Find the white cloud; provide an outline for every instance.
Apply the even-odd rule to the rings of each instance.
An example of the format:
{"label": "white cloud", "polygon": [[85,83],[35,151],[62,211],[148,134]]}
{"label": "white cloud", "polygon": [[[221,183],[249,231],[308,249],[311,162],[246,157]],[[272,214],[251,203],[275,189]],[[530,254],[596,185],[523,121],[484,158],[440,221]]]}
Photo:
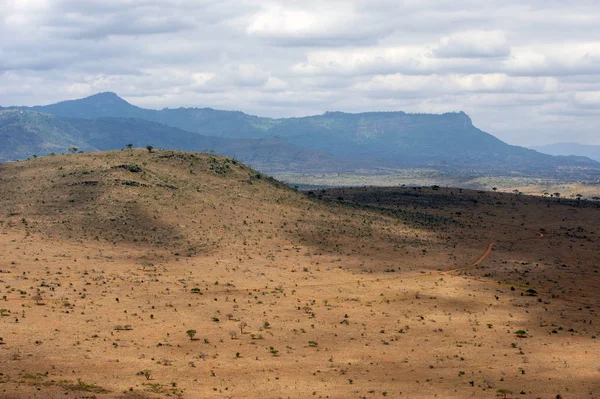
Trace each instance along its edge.
{"label": "white cloud", "polygon": [[247,28],[247,35],[278,44],[289,46],[308,46],[317,44],[326,45],[346,45],[364,42],[372,42],[392,31],[390,22],[378,24],[363,15],[359,14],[351,2],[334,2],[330,3],[315,4],[311,7],[302,8],[296,7],[282,7],[280,3],[265,6],[261,11],[256,14]]}
{"label": "white cloud", "polygon": [[390,75],[379,75],[366,82],[360,82],[352,88],[359,92],[384,94],[390,93],[417,92],[423,97],[428,97],[434,94],[444,94],[448,95],[455,94],[464,95],[468,93],[551,93],[556,91],[559,87],[558,81],[551,77],[521,77],[515,78],[499,73],[491,74],[461,74],[439,75],[421,75],[415,76],[398,74]]}
{"label": "white cloud", "polygon": [[517,75],[546,75],[550,76],[581,75],[585,75],[600,74],[600,42],[575,43],[571,42],[563,43],[547,44],[534,47],[516,48],[512,56],[506,62],[506,70],[512,74]]}
{"label": "white cloud", "polygon": [[433,52],[436,57],[445,58],[478,58],[505,57],[510,54],[510,49],[507,43],[504,32],[496,30],[494,31],[487,31],[469,30],[453,33],[452,35],[443,37],[440,41],[439,46]]}

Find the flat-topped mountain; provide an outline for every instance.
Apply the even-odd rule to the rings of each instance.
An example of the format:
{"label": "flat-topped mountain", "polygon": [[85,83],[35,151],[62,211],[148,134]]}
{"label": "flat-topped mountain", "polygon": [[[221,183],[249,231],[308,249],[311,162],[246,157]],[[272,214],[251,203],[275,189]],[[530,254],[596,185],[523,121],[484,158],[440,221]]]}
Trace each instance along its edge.
{"label": "flat-topped mountain", "polygon": [[[31,110],[63,117],[92,120],[94,123],[74,122],[62,122],[86,131],[72,137],[83,148],[114,149],[126,145],[122,131],[136,132],[129,140],[136,145],[153,145],[167,148],[199,150],[207,141],[218,152],[241,159],[264,170],[295,171],[309,171],[306,167],[311,166],[310,171],[344,171],[354,168],[386,169],[391,168],[428,168],[445,171],[475,174],[511,174],[555,177],[576,175],[585,179],[600,173],[600,163],[585,157],[569,156],[552,156],[521,147],[509,145],[474,126],[470,118],[464,112],[439,114],[410,114],[402,112],[373,112],[354,114],[331,112],[320,115],[297,118],[263,118],[236,111],[222,111],[209,108],[186,108],[153,110],[136,107],[113,93],[102,93],[86,98],[20,110]],[[275,151],[253,151],[247,147],[257,148],[257,141],[235,142],[236,152],[232,151],[231,142],[227,145],[217,139],[270,140],[261,143]],[[156,131],[158,125],[148,125],[148,120],[177,129],[177,133],[164,127],[161,134],[149,135],[148,131]],[[112,140],[90,124],[111,125]],[[11,147],[19,147],[15,134],[17,128],[12,126]],[[281,155],[282,161],[272,162],[272,153]],[[296,159],[294,165],[286,165],[285,159]],[[122,119],[110,121],[106,118],[133,118],[126,122]],[[38,133],[44,135],[46,130],[39,128]],[[252,151],[253,156],[242,155]]]}

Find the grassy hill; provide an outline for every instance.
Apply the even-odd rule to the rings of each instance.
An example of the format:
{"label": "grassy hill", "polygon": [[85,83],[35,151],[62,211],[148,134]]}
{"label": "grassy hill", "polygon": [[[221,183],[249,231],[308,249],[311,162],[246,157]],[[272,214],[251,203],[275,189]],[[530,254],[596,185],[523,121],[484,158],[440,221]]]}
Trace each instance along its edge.
{"label": "grassy hill", "polygon": [[[314,204],[303,195],[232,158],[206,154],[165,150],[132,149],[97,153],[59,155],[0,165],[2,190],[0,206],[8,216],[7,223],[16,223],[25,217],[29,229],[76,242],[97,241],[115,244],[120,243],[151,248],[163,247],[175,255],[189,256],[201,253],[214,253],[223,242],[232,245],[256,243],[275,233],[286,222],[285,209],[296,206],[294,213],[299,214],[307,207],[326,212],[332,217],[335,208]],[[250,216],[275,218],[276,222],[256,236],[250,228],[247,234],[240,234],[238,228]],[[299,240],[298,229],[282,230],[279,240]],[[351,235],[359,234],[359,222],[348,220],[345,229]],[[313,229],[320,229],[321,218],[311,213],[307,216]],[[324,244],[335,237],[322,237]],[[196,216],[199,225],[190,224]]]}

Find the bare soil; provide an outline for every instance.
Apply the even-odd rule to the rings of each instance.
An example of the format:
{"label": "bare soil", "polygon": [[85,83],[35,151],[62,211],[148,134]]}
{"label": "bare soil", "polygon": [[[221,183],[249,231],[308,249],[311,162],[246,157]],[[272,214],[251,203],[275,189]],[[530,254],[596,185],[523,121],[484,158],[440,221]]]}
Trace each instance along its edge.
{"label": "bare soil", "polygon": [[41,158],[0,166],[0,343],[0,398],[491,398],[600,398],[600,319],[600,208],[591,201],[452,189],[414,188],[355,188],[299,193],[226,157],[166,151],[131,150]]}

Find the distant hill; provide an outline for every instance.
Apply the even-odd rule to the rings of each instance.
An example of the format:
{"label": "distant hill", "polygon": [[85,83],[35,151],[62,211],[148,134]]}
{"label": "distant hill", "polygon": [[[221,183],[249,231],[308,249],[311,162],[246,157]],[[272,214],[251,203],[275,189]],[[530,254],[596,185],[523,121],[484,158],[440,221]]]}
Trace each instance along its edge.
{"label": "distant hill", "polygon": [[37,106],[30,108],[33,110],[65,117],[91,119],[102,117],[122,117],[143,119],[161,123],[184,130],[211,136],[230,138],[263,138],[268,135],[264,134],[275,121],[268,118],[261,118],[236,111],[224,111],[207,108],[186,108],[155,110],[140,108],[129,103],[112,92],[104,92],[83,99],[66,101],[44,106]]}
{"label": "distant hill", "polygon": [[[315,116],[276,119],[253,116],[237,111],[222,111],[209,108],[186,108],[155,110],[139,108],[118,97],[115,93],[101,93],[79,100],[66,101],[50,105],[19,109],[39,111],[63,117],[95,120],[93,126],[110,123],[103,118],[135,118],[136,122],[110,122],[118,125],[111,128],[135,132],[136,139],[152,132],[155,127],[146,129],[140,120],[156,122],[188,132],[225,139],[268,140],[260,142],[213,143],[212,147],[219,152],[233,156],[233,148],[241,159],[257,167],[277,164],[277,171],[292,167],[300,171],[305,166],[311,166],[306,171],[345,171],[349,162],[354,168],[373,167],[429,168],[456,173],[482,174],[510,174],[558,177],[574,173],[600,173],[600,164],[588,158],[573,156],[552,156],[521,147],[509,145],[475,127],[464,112],[440,114],[409,114],[402,112],[374,112],[355,114],[331,112]],[[146,143],[152,141],[158,146],[187,149],[198,148],[192,137],[179,131],[170,138],[158,133],[142,140]],[[96,139],[109,131],[97,131],[91,136],[85,136],[86,143],[96,147],[102,143]],[[116,132],[119,145],[123,145],[124,137]],[[89,123],[83,130],[95,131]],[[69,124],[83,126],[84,121]],[[111,148],[116,148],[116,143],[111,141]],[[279,156],[279,160],[270,159],[275,155]]]}
{"label": "distant hill", "polygon": [[93,119],[68,118],[22,109],[0,109],[0,162],[23,159],[36,155],[46,155],[52,153],[65,153],[71,146],[86,152],[119,149],[130,143],[137,147],[144,147],[148,145],[158,148],[175,149],[202,152],[211,151],[236,158],[265,172],[294,171],[318,172],[323,171],[352,171],[358,168],[378,168],[382,163],[369,160],[351,161],[337,158],[319,151],[296,146],[277,138],[251,139],[229,139],[192,133],[158,123],[141,119],[104,117]]}
{"label": "distant hill", "polygon": [[600,145],[587,145],[575,143],[556,143],[547,145],[531,147],[533,149],[541,153],[552,155],[566,155],[583,156],[600,162]]}

